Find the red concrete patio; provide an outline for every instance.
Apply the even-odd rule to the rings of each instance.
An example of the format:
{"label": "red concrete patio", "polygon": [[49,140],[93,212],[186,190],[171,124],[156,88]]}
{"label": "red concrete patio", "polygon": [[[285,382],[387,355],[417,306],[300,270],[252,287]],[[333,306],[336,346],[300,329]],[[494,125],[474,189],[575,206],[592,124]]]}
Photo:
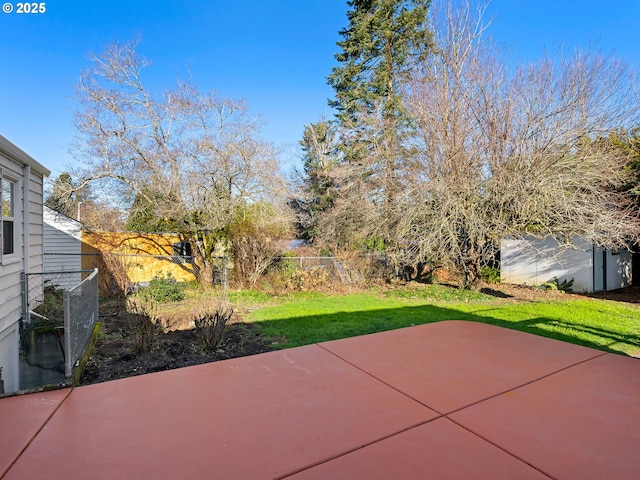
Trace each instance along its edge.
{"label": "red concrete patio", "polygon": [[640,360],[479,323],[448,321],[76,388],[0,399],[0,476],[4,479],[284,479],[547,479],[640,479]]}

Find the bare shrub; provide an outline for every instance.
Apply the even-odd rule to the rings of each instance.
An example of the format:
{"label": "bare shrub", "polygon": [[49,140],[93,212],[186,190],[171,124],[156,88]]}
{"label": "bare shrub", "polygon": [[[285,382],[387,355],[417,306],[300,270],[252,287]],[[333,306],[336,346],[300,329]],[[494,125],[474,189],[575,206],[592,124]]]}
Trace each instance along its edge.
{"label": "bare shrub", "polygon": [[244,286],[247,282],[252,288],[280,254],[280,250],[278,250],[278,243],[269,237],[257,235],[255,236],[234,237],[231,243],[233,253],[235,278],[239,285]]}
{"label": "bare shrub", "polygon": [[304,269],[294,270],[291,274],[286,283],[287,287],[291,290],[298,291],[308,291],[312,290],[317,291],[322,289],[330,285],[330,276],[326,269],[320,266],[309,269]]}
{"label": "bare shrub", "polygon": [[102,252],[100,256],[100,262],[104,268],[100,269],[101,274],[99,278],[100,282],[100,291],[106,293],[116,296],[123,296],[133,290],[133,283],[130,278],[128,272],[128,266],[123,256],[115,253],[107,252]]}
{"label": "bare shrub", "polygon": [[225,291],[215,302],[210,299],[206,300],[202,307],[200,314],[194,320],[196,333],[203,348],[213,350],[219,345],[226,325],[233,315],[233,310],[230,305]]}
{"label": "bare shrub", "polygon": [[237,209],[232,223],[229,230],[230,243],[234,259],[234,271],[236,280],[241,287],[247,282],[252,288],[274,262],[282,253],[282,240],[288,237],[290,233],[290,219],[279,210],[275,205],[264,202],[258,202]]}
{"label": "bare shrub", "polygon": [[161,324],[158,315],[158,310],[153,302],[129,301],[127,311],[128,311],[127,320],[129,332],[132,336],[134,341],[134,352],[142,352],[150,350],[154,343],[155,336]]}
{"label": "bare shrub", "polygon": [[358,251],[352,250],[342,250],[336,254],[336,271],[342,283],[349,285],[360,285],[364,283],[373,276],[374,267],[370,257]]}

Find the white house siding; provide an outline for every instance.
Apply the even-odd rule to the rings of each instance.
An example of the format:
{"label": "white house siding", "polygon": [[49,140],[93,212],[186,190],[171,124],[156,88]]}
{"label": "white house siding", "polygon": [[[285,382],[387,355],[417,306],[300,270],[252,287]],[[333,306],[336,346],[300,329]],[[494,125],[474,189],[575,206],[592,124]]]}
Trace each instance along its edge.
{"label": "white house siding", "polygon": [[[42,233],[42,221],[43,177],[48,175],[49,171],[28,155],[0,135],[0,168],[4,177],[15,181],[14,216],[14,254],[2,255],[0,262],[0,363],[5,392],[19,390],[18,341],[18,328],[22,309],[21,274],[26,268],[30,271],[41,271],[43,266],[42,255],[43,238]],[[29,181],[25,182],[25,174],[29,175]],[[25,203],[28,214],[24,215]],[[27,221],[25,226],[25,216]]]}
{"label": "white house siding", "polygon": [[[23,234],[23,226],[21,220],[23,216],[23,204],[22,199],[23,183],[22,179],[23,173],[22,166],[11,160],[0,151],[0,165],[3,177],[15,181],[14,224],[14,254],[3,254],[1,259],[0,272],[0,336],[4,336],[5,331],[14,327],[21,314],[21,297],[20,274],[24,268],[23,257],[24,247],[22,242]],[[8,372],[5,366],[3,373],[6,389]]]}
{"label": "white house siding", "polygon": [[19,338],[18,325],[16,324],[1,331],[0,332],[0,367],[2,370],[3,389],[0,393],[8,393],[19,389],[19,368],[16,360],[19,354]]}
{"label": "white house siding", "polygon": [[[503,239],[501,246],[501,279],[506,283],[526,285],[541,285],[556,278],[561,281],[573,281],[573,290],[577,292],[591,292],[604,289],[611,290],[628,286],[631,278],[631,252],[621,251],[617,254],[610,251],[603,251],[607,261],[602,262],[603,249],[594,249],[591,243],[577,237],[573,239],[574,247],[565,247],[560,245],[552,238],[539,239],[534,237],[526,237],[522,239]],[[606,285],[601,278],[606,275]]]}
{"label": "white house siding", "polygon": [[[44,271],[49,272],[59,272],[78,271],[82,269],[81,260],[81,223],[73,219],[59,213],[45,206],[44,209],[44,222],[43,226],[44,240]],[[77,284],[81,281],[80,274],[78,274]]]}
{"label": "white house siding", "polygon": [[43,247],[44,243],[43,230],[43,179],[42,175],[34,175],[33,170],[30,176],[29,191],[29,270],[32,272],[39,272],[43,271]]}

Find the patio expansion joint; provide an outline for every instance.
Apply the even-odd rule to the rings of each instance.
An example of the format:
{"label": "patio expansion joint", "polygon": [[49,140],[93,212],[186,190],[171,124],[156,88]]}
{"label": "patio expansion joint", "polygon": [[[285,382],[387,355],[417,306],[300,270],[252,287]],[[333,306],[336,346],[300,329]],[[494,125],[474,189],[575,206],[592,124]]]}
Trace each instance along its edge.
{"label": "patio expansion joint", "polygon": [[330,462],[371,446],[378,443],[439,419],[445,417],[443,413],[440,412],[384,381],[344,358],[319,344],[315,344],[327,352],[371,378],[411,400],[438,414],[433,418],[427,419],[397,430],[365,443],[326,458],[296,469],[274,478],[274,480],[283,480],[307,470]]}
{"label": "patio expansion joint", "polygon": [[48,415],[37,430],[26,443],[24,447],[20,451],[11,462],[4,471],[0,472],[0,480],[10,471],[15,464],[41,432],[69,397],[74,388],[72,387],[53,410],[50,415]]}
{"label": "patio expansion joint", "polygon": [[408,427],[375,440],[326,459],[276,478],[275,480],[282,480],[306,470],[332,461],[377,443],[438,419],[444,418],[478,438],[490,444],[511,457],[537,471],[548,478],[554,480],[558,479],[536,466],[485,437],[449,417],[456,413],[484,402],[522,388],[594,360],[610,354],[606,352],[600,352],[593,356],[558,369],[529,381],[448,412],[444,413],[429,405],[415,398],[376,376],[371,373],[320,344],[315,344],[342,361],[404,396],[437,413],[437,417]]}
{"label": "patio expansion joint", "polygon": [[509,389],[502,392],[477,401],[465,406],[446,413],[443,417],[477,437],[490,444],[512,457],[525,464],[551,479],[558,480],[550,474],[510,451],[462,424],[450,417],[451,415],[492,399],[517,390],[545,379],[551,377],[580,365],[593,361],[610,354],[606,352],[602,352],[597,355],[570,365],[515,387]]}
{"label": "patio expansion joint", "polygon": [[432,422],[444,417],[441,415],[437,416],[437,417],[417,423],[388,434],[366,443],[362,444],[350,449],[311,464],[298,468],[281,476],[276,477],[272,480],[282,480],[298,474],[302,472],[330,462],[342,457],[349,455],[357,451],[364,449],[413,429]]}
{"label": "patio expansion joint", "polygon": [[[545,471],[528,461],[513,453],[487,438],[476,432],[470,429],[464,425],[454,420],[447,415],[443,415],[447,420],[483,441],[490,444],[509,456],[526,465],[552,480],[559,480],[558,478],[553,476],[549,473]],[[458,411],[463,409],[459,409]]]}
{"label": "patio expansion joint", "polygon": [[406,397],[419,404],[433,411],[438,414],[438,418],[445,416],[445,413],[438,410],[432,406],[429,405],[401,390],[387,382],[379,378],[366,370],[346,359],[320,344],[315,344],[337,358],[360,371],[371,378]]}
{"label": "patio expansion joint", "polygon": [[456,413],[479,404],[492,399],[517,390],[540,381],[551,377],[571,369],[578,366],[595,360],[602,357],[610,354],[606,352],[600,352],[600,353],[589,358],[577,362],[559,369],[543,375],[534,379],[489,396],[485,398],[475,401],[467,405],[455,409],[442,414],[444,417],[449,418],[448,416]]}

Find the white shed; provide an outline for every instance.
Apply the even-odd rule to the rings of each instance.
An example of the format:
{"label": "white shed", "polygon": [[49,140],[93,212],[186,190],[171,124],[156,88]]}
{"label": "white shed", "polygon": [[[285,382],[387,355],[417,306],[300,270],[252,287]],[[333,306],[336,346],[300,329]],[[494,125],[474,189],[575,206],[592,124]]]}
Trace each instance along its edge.
{"label": "white shed", "polygon": [[49,170],[0,134],[0,202],[2,206],[0,216],[0,366],[4,393],[19,390],[19,323],[22,307],[21,272],[43,271],[43,179],[50,174]]}
{"label": "white shed", "polygon": [[551,237],[540,239],[529,236],[522,239],[503,239],[501,245],[500,260],[502,281],[506,283],[528,285],[541,285],[556,278],[561,281],[573,280],[573,291],[586,293],[623,288],[631,284],[632,254],[627,250],[613,251],[597,247],[582,238],[573,238],[573,247],[566,248]]}

